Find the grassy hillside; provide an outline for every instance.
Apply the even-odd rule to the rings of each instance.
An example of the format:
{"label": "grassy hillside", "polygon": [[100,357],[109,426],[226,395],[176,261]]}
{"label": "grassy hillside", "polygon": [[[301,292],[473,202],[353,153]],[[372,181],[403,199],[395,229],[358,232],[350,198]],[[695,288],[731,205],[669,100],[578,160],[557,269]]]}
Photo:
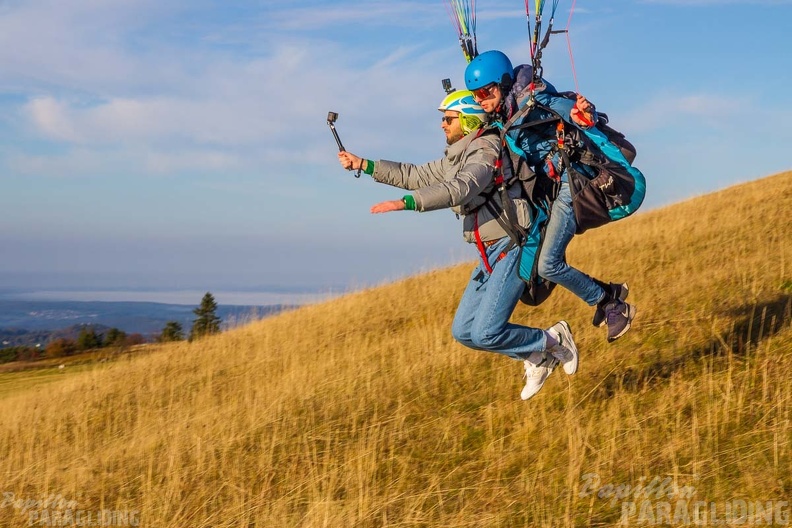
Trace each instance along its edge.
{"label": "grassy hillside", "polygon": [[[468,350],[452,342],[450,322],[472,266],[468,263],[276,316],[198,343],[163,346],[146,356],[127,359],[0,399],[1,526],[27,526],[31,516],[47,515],[47,505],[21,502],[59,495],[71,510],[115,510],[147,527],[464,527],[611,526],[617,524],[627,501],[650,510],[656,523],[682,498],[710,503],[787,500],[792,490],[792,329],[792,173],[785,173],[637,216],[586,234],[573,242],[567,259],[600,278],[628,281],[638,313],[633,330],[614,344],[606,344],[604,330],[590,326],[592,309],[561,289],[541,308],[518,307],[514,321],[544,327],[567,318],[581,352],[580,371],[570,378],[559,368],[533,400],[520,401],[522,364],[498,355]],[[663,483],[628,498],[624,486],[647,485]]]}

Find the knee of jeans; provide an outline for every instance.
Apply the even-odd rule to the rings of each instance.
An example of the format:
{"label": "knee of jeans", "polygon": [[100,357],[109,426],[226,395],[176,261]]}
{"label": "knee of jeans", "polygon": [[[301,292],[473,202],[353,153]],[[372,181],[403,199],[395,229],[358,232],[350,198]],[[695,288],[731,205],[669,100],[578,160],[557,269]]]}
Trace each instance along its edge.
{"label": "knee of jeans", "polygon": [[547,258],[543,255],[539,261],[537,269],[539,276],[545,279],[551,280],[562,272],[566,262],[562,260],[551,258]]}
{"label": "knee of jeans", "polygon": [[501,332],[489,329],[483,329],[476,331],[471,334],[470,338],[474,346],[482,349],[489,350],[497,347],[500,343],[502,336]]}
{"label": "knee of jeans", "polygon": [[469,328],[464,325],[454,322],[451,329],[452,337],[458,342],[463,345],[468,346],[472,345],[471,337]]}

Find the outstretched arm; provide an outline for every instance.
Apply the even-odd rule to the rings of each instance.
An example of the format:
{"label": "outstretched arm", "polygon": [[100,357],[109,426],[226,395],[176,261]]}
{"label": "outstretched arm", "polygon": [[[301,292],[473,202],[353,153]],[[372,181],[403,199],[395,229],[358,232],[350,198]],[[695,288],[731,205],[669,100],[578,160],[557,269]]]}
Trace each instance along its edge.
{"label": "outstretched arm", "polygon": [[[414,193],[404,196],[402,200],[393,200],[375,204],[371,209],[372,214],[404,210],[428,211],[466,205],[477,199],[486,188],[492,184],[494,166],[499,154],[499,140],[497,135],[491,134],[475,138],[471,143],[453,178],[447,180],[442,178],[439,168],[433,170],[437,175],[438,182],[432,184],[416,188]],[[390,162],[380,162],[386,167],[401,165],[396,173],[403,172],[408,175],[412,171],[431,169],[438,161],[422,166],[403,165]]]}
{"label": "outstretched arm", "polygon": [[366,167],[363,166],[365,160],[353,154],[346,151],[342,151],[338,153],[338,157],[339,161],[344,169],[349,170],[362,170]]}
{"label": "outstretched arm", "polygon": [[373,213],[383,213],[388,212],[405,210],[406,206],[405,202],[402,198],[402,200],[393,200],[389,201],[381,202],[372,206],[370,212]]}
{"label": "outstretched arm", "polygon": [[443,176],[445,168],[443,159],[419,165],[381,160],[375,162],[355,155],[346,151],[338,152],[339,163],[347,170],[361,170],[373,177],[375,181],[404,189],[411,190],[422,188],[443,180]]}

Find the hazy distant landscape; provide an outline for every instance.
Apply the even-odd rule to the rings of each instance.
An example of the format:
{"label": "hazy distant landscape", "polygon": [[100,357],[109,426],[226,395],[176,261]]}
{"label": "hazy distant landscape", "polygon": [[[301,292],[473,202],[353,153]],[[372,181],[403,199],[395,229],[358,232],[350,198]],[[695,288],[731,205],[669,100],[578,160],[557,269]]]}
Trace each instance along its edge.
{"label": "hazy distant landscape", "polygon": [[[167,321],[177,321],[187,328],[194,317],[192,311],[196,306],[142,302],[87,302],[65,301],[16,301],[0,300],[0,337],[3,330],[12,329],[41,330],[53,330],[79,324],[99,325],[118,328],[131,333],[151,334],[159,332]],[[240,322],[248,322],[291,307],[290,305],[255,306],[221,305],[218,309],[218,314],[229,326],[235,326]]]}
{"label": "hazy distant landscape", "polygon": [[[48,291],[0,291],[0,349],[4,346],[43,344],[60,330],[82,325],[120,329],[128,333],[138,333],[149,338],[159,333],[168,321],[175,321],[188,328],[195,317],[193,311],[200,301],[203,292],[189,290],[175,291],[164,290],[146,291],[141,290],[119,291],[112,290],[92,291],[52,290]],[[217,315],[222,319],[224,328],[230,328],[327,297],[329,295],[304,292],[219,292]]]}

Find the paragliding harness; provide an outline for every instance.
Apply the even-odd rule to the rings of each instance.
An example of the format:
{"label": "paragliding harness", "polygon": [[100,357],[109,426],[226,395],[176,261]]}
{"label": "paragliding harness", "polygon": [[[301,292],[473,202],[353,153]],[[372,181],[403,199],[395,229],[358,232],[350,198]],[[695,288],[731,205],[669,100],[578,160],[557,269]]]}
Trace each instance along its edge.
{"label": "paragliding harness", "polygon": [[[495,208],[494,202],[487,200],[486,206],[510,238],[511,242],[506,251],[515,246],[520,246],[519,268],[518,273],[526,285],[520,301],[536,307],[549,297],[556,284],[538,275],[538,261],[544,241],[544,235],[552,213],[552,204],[556,198],[561,184],[560,177],[565,168],[569,177],[578,234],[590,229],[627,216],[639,208],[645,193],[644,175],[630,165],[636,156],[636,149],[623,134],[610,127],[605,114],[600,114],[596,129],[589,133],[572,126],[567,126],[559,114],[532,98],[504,124],[495,124],[500,130],[501,154],[495,166],[495,188],[500,195],[505,221]],[[558,152],[562,164],[557,171],[551,162],[547,176],[536,174],[507,135],[510,131],[541,127],[555,128],[554,145],[549,157]],[[507,191],[516,182],[520,183],[521,193],[530,206],[531,222],[527,229],[520,226]],[[515,124],[534,109],[539,109],[551,114],[549,118]],[[574,161],[586,165],[596,174],[591,177],[577,170]],[[575,97],[575,93],[561,93],[562,97]]]}
{"label": "paragliding harness", "polygon": [[[509,130],[537,129],[540,125],[556,123],[555,140],[549,158],[558,153],[561,162],[556,174],[555,167],[550,162],[548,178],[558,178],[565,169],[568,176],[577,228],[576,233],[580,234],[588,230],[629,216],[639,208],[645,195],[645,178],[639,170],[631,165],[636,155],[636,149],[623,134],[609,126],[607,115],[600,113],[596,126],[584,131],[574,126],[567,126],[559,114],[545,105],[535,103],[533,107],[549,113],[551,117],[512,126]],[[575,98],[576,94],[570,92],[558,93],[560,97]],[[591,170],[591,174],[586,174],[577,168],[583,164]],[[521,110],[529,109],[530,103]]]}

